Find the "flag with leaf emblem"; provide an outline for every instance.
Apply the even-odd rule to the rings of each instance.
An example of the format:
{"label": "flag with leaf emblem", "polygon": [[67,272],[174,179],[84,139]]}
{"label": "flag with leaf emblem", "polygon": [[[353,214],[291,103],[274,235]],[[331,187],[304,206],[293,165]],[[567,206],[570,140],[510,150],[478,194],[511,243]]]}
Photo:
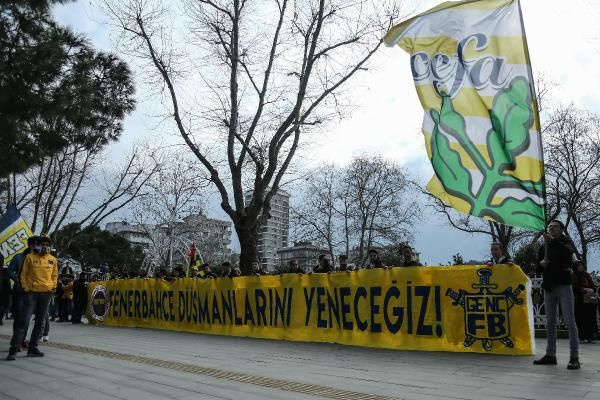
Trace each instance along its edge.
{"label": "flag with leaf emblem", "polygon": [[446,204],[460,211],[509,225],[538,231],[544,229],[546,216],[544,170],[538,110],[519,0],[479,0],[469,1],[445,2],[392,28],[384,38],[388,46],[398,45],[410,54],[411,70],[419,98],[425,113],[422,129],[425,136],[426,146],[435,174],[427,186],[429,191]]}

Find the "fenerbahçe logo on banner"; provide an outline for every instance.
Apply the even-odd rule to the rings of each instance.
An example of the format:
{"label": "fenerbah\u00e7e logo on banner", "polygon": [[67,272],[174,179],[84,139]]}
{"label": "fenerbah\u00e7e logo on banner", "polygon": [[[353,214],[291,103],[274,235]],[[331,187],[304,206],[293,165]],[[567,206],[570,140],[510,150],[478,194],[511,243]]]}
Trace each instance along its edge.
{"label": "fenerbah\u00e7e logo on banner", "polygon": [[90,315],[97,321],[104,321],[104,317],[107,315],[110,305],[107,296],[107,291],[106,287],[102,285],[97,285],[99,286],[94,287],[93,291],[90,297],[89,308]]}
{"label": "fenerbah\u00e7e logo on banner", "polygon": [[484,268],[478,270],[479,282],[470,286],[478,292],[471,292],[461,289],[457,292],[449,288],[445,294],[454,300],[452,305],[463,307],[465,318],[465,325],[464,330],[465,334],[464,347],[470,347],[475,341],[480,340],[484,349],[488,351],[492,351],[493,341],[499,341],[509,348],[513,348],[514,344],[510,337],[510,326],[509,311],[515,305],[523,305],[523,300],[518,297],[525,290],[525,286],[521,284],[514,290],[510,286],[501,292],[492,292],[493,289],[497,289],[498,285],[490,282],[490,278],[493,273],[491,269]]}

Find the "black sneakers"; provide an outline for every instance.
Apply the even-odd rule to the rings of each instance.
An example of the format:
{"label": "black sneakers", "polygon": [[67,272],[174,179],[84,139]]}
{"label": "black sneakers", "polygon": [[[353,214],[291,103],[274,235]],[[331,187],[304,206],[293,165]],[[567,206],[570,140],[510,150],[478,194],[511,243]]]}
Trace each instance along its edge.
{"label": "black sneakers", "polygon": [[[537,360],[534,360],[533,364],[538,365],[555,365],[557,364],[557,360],[555,356],[552,356],[546,355],[541,358]],[[567,366],[568,371],[569,370],[576,370],[581,368],[580,361],[576,358],[571,358]]]}
{"label": "black sneakers", "polygon": [[557,360],[555,356],[552,356],[546,355],[541,358],[542,359],[534,360],[533,364],[536,365],[555,365],[557,364]]}
{"label": "black sneakers", "polygon": [[30,348],[27,353],[27,357],[42,357],[44,356],[44,352],[43,354],[37,347],[35,348]]}
{"label": "black sneakers", "polygon": [[576,370],[582,368],[578,359],[571,359],[568,364],[567,367],[568,370]]}
{"label": "black sneakers", "polygon": [[10,349],[9,352],[8,356],[6,358],[7,361],[12,361],[16,360],[16,350]]}

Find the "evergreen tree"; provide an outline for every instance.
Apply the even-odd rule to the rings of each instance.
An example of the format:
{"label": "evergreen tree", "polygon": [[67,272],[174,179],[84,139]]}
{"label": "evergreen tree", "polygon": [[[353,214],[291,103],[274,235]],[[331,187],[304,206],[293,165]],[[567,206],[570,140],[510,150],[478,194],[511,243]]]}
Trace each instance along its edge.
{"label": "evergreen tree", "polygon": [[137,271],[142,264],[145,256],[143,250],[138,246],[132,246],[128,240],[121,236],[99,228],[95,226],[88,227],[81,230],[79,224],[70,224],[57,231],[52,235],[55,241],[59,257],[71,257],[80,263],[84,268],[91,267],[95,267],[108,266],[111,270],[125,268],[129,271]]}
{"label": "evergreen tree", "polygon": [[84,38],[57,24],[50,15],[51,4],[67,2],[63,0],[5,0],[0,3],[0,139],[3,161],[0,165],[0,177],[26,170],[30,166],[71,144],[82,145],[89,149],[98,149],[107,143],[118,138],[122,130],[122,119],[134,109],[134,86],[128,66],[113,55],[95,51]]}

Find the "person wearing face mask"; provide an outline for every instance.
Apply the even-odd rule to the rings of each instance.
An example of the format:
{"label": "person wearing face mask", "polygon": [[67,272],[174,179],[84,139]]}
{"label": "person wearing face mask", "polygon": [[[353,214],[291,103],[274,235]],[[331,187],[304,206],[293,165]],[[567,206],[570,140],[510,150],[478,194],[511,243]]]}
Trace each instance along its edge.
{"label": "person wearing face mask", "polygon": [[51,248],[51,241],[49,237],[42,235],[34,247],[32,252],[26,255],[20,274],[19,280],[25,296],[25,303],[22,318],[19,318],[18,325],[10,343],[10,348],[7,360],[11,361],[16,359],[16,355],[27,332],[27,326],[23,321],[29,321],[35,313],[35,321],[28,348],[27,357],[43,357],[44,355],[38,348],[38,343],[44,324],[50,298],[57,285],[58,275],[58,263],[56,258],[50,254]]}
{"label": "person wearing face mask", "polygon": [[[21,287],[19,276],[26,256],[30,253],[37,244],[39,238],[36,236],[27,237],[27,248],[21,253],[14,256],[10,262],[8,268],[8,274],[13,282],[12,305],[13,327],[13,337],[16,333],[16,330],[23,312],[26,297]],[[23,323],[25,323],[25,331],[27,331],[29,324],[29,319]],[[27,348],[27,343],[24,337],[24,339],[21,347]]]}

